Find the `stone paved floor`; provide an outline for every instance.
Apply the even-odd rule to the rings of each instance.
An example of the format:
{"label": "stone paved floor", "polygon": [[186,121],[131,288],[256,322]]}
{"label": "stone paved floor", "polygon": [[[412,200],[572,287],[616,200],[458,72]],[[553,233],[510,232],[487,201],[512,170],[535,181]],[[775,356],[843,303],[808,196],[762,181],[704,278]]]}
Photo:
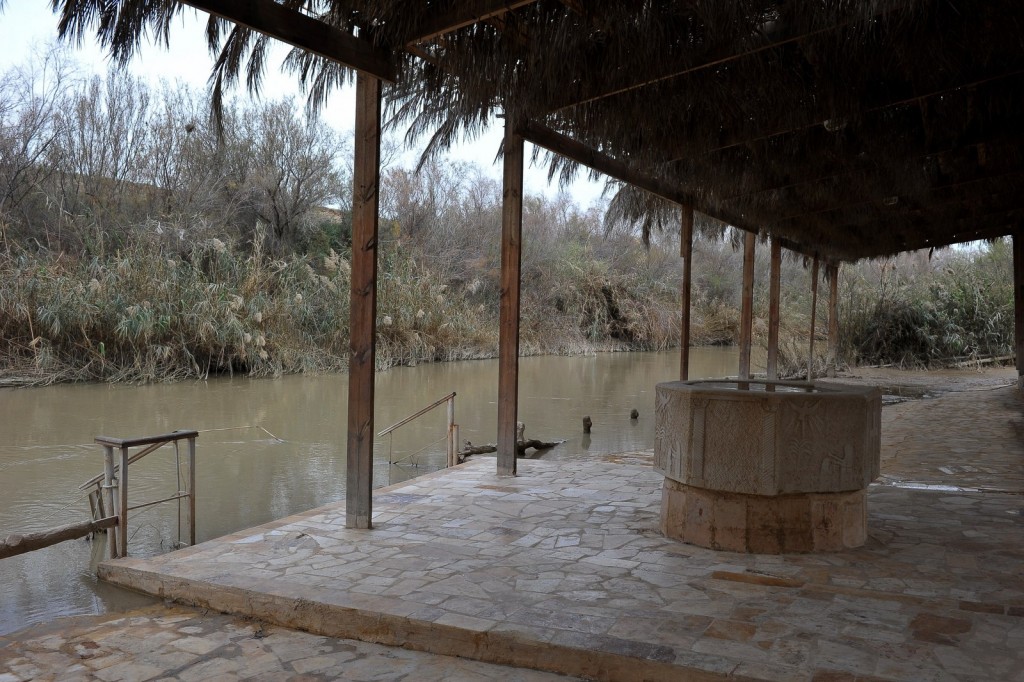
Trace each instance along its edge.
{"label": "stone paved floor", "polygon": [[228,616],[175,606],[155,606],[124,616],[76,619],[57,628],[35,628],[6,643],[0,636],[0,682],[115,680],[179,680],[184,682],[250,680],[309,682],[317,680],[408,680],[412,682],[556,682],[570,679],[562,676],[350,640],[328,638]]}
{"label": "stone paved floor", "polygon": [[515,480],[495,477],[492,460],[477,461],[389,489],[375,499],[375,530],[369,533],[344,529],[344,504],[329,506],[161,557],[110,562],[101,569],[108,579],[159,595],[320,633],[602,679],[712,679],[723,677],[786,680],[1024,680],[1024,401],[1010,388],[966,392],[888,407],[883,412],[883,481],[869,490],[869,541],[862,549],[829,555],[754,556],[711,551],[666,540],[656,531],[661,484],[644,452],[556,462],[524,461]]}

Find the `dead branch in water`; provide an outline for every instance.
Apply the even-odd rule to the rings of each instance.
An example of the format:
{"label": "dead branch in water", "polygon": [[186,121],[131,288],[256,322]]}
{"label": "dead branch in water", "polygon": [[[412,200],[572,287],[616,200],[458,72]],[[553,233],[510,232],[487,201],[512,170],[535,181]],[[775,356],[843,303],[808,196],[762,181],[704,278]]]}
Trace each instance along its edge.
{"label": "dead branch in water", "polygon": [[[565,442],[565,440],[555,441],[549,442],[536,439],[526,439],[517,442],[517,457],[527,457],[526,450],[532,448],[538,451],[549,449]],[[496,452],[497,448],[495,444],[490,444],[478,446],[474,446],[467,440],[466,447],[458,453],[458,462],[462,464],[470,455],[484,454]]]}

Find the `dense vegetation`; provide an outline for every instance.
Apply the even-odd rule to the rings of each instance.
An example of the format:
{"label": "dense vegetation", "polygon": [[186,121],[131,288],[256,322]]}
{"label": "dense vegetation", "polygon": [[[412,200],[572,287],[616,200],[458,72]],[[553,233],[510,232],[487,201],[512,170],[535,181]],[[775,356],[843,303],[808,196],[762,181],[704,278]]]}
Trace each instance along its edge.
{"label": "dense vegetation", "polygon": [[[349,265],[349,141],[322,123],[305,119],[291,100],[237,103],[226,109],[221,131],[210,122],[205,97],[180,86],[155,89],[124,74],[80,80],[58,54],[0,78],[0,377],[39,383],[63,380],[160,380],[232,372],[256,374],[344,369],[347,349]],[[417,172],[392,162],[382,176],[378,349],[380,365],[491,356],[496,353],[501,187],[474,166],[434,159]],[[631,228],[607,232],[601,210],[581,208],[565,195],[527,197],[524,208],[522,352],[577,353],[600,349],[662,349],[678,343],[678,237],[670,230],[655,234],[648,250]],[[920,364],[1007,353],[1012,341],[1012,292],[1007,245],[997,243],[972,250],[954,250],[845,267],[840,277],[844,359],[851,362]],[[695,247],[694,336],[697,344],[732,344],[738,331],[739,256],[729,231],[700,239]],[[793,368],[803,364],[810,317],[809,274],[802,261],[789,259],[783,271],[783,351]],[[755,334],[765,336],[767,249],[759,250]],[[825,330],[822,300],[817,334]]]}

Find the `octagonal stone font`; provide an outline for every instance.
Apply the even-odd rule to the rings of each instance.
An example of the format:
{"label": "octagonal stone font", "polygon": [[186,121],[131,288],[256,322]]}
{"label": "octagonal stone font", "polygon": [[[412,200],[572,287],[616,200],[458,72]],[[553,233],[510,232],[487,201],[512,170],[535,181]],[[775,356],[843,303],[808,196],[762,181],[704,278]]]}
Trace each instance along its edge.
{"label": "octagonal stone font", "polygon": [[662,525],[665,535],[711,548],[770,553],[797,551],[828,551],[861,545],[866,537],[866,512],[863,491],[879,474],[881,392],[876,388],[783,382],[716,380],[660,383],[656,389],[655,468],[667,478],[663,490]]}

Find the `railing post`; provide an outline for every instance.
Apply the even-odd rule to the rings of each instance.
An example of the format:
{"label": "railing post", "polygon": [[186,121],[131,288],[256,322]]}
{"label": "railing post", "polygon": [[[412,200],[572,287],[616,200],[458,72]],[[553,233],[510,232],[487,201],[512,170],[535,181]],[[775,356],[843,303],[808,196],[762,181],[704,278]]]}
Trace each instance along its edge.
{"label": "railing post", "polygon": [[[108,513],[112,515],[116,513],[112,488],[114,479],[114,460],[113,447],[108,445],[104,445],[104,474],[102,490],[103,492],[103,501]],[[109,547],[109,554],[110,558],[117,558],[117,534],[116,527],[111,526],[107,530],[107,539]]]}
{"label": "railing post", "polygon": [[189,468],[189,478],[188,482],[189,502],[189,523],[190,543],[191,547],[196,545],[196,498],[195,494],[196,478],[195,464],[196,446],[196,438],[191,436],[188,440],[189,452],[188,451]]}
{"label": "railing post", "polygon": [[[754,273],[756,240],[757,234],[750,232],[745,233],[742,279],[740,334],[739,344],[740,348],[738,377],[741,381],[751,379],[750,363],[751,359],[752,335],[753,301]],[[741,383],[738,386],[740,390],[749,390],[749,384]]]}
{"label": "railing post", "polygon": [[694,214],[692,206],[683,205],[682,210],[680,252],[683,263],[683,271],[681,281],[681,324],[680,347],[680,378],[683,382],[689,379],[689,354],[691,323],[692,263],[693,243],[693,230]]}
{"label": "railing post", "polygon": [[[768,334],[767,379],[772,380],[778,379],[778,360],[781,288],[781,244],[778,238],[773,236],[771,240],[769,299],[769,325]],[[766,389],[774,391],[774,386],[766,383]]]}
{"label": "railing post", "polygon": [[454,437],[455,427],[455,416],[454,395],[452,395],[447,402],[447,467],[455,466],[455,441]]}
{"label": "railing post", "polygon": [[120,552],[119,556],[123,558],[128,556],[127,546],[128,540],[128,472],[129,450],[128,446],[124,445],[121,448],[120,476],[119,489],[120,495],[119,520],[120,542]]}
{"label": "railing post", "polygon": [[1012,252],[1014,295],[1014,327],[1015,349],[1015,363],[1018,373],[1017,385],[1019,393],[1024,391],[1024,231],[1019,229],[1012,235]]}
{"label": "railing post", "polygon": [[826,269],[826,274],[829,280],[828,323],[828,332],[826,362],[826,376],[833,379],[836,375],[838,354],[839,332],[838,305],[838,284],[839,264],[829,264]]}
{"label": "railing post", "polygon": [[458,424],[454,424],[454,436],[453,465],[458,465],[458,452],[460,440],[460,428]]}
{"label": "railing post", "polygon": [[812,296],[810,323],[810,332],[807,382],[813,382],[814,378],[814,347],[816,326],[817,295],[819,275],[819,260],[816,254],[813,260],[812,274],[811,278]]}

